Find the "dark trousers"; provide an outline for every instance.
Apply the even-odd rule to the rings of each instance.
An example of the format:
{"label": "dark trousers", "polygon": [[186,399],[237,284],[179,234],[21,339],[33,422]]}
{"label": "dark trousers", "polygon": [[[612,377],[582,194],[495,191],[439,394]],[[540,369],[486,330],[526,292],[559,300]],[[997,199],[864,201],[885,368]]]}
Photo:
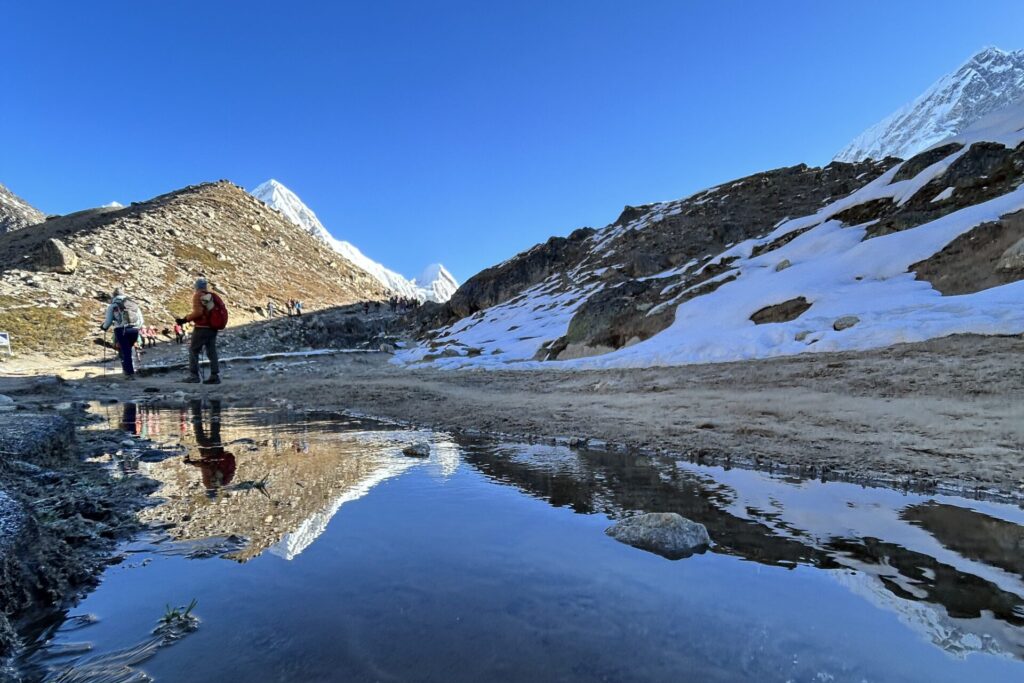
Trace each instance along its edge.
{"label": "dark trousers", "polygon": [[119,327],[114,329],[115,340],[118,346],[120,359],[123,371],[125,375],[133,375],[135,372],[133,362],[133,348],[139,337],[138,329],[133,327]]}
{"label": "dark trousers", "polygon": [[216,346],[216,339],[218,331],[208,327],[196,327],[193,332],[189,352],[189,372],[194,378],[199,376],[199,363],[198,358],[200,351],[204,349],[210,363],[211,377],[219,377],[219,364]]}

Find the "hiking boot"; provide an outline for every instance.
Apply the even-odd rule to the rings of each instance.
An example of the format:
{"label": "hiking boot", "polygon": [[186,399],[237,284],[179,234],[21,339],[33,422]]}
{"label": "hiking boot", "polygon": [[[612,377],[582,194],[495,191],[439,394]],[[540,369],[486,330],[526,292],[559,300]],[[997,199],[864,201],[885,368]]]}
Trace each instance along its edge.
{"label": "hiking boot", "polygon": [[201,383],[201,380],[196,376],[190,376],[180,381],[183,383]]}
{"label": "hiking boot", "polygon": [[222,383],[218,375],[216,375],[212,376],[203,382],[205,384],[218,384]]}

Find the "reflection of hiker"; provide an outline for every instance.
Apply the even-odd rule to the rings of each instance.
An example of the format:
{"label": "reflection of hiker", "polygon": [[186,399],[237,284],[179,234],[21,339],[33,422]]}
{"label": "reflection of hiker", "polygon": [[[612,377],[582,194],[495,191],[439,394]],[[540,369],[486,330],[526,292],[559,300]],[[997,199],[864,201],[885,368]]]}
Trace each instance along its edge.
{"label": "reflection of hiker", "polygon": [[220,401],[211,401],[210,433],[204,428],[202,416],[202,403],[197,400],[191,402],[190,408],[193,431],[199,455],[199,459],[191,459],[187,454],[183,462],[200,468],[203,484],[209,497],[215,497],[217,490],[231,482],[236,470],[236,459],[232,453],[225,451],[220,434]]}
{"label": "reflection of hiker", "polygon": [[115,288],[112,299],[107,309],[105,319],[100,328],[105,331],[114,326],[115,347],[118,351],[125,379],[134,379],[135,371],[132,355],[133,349],[139,337],[139,330],[144,324],[142,313],[137,303],[126,296],[119,288]]}
{"label": "reflection of hiker", "polygon": [[183,325],[187,322],[192,322],[194,326],[189,352],[189,377],[183,381],[190,383],[199,383],[199,353],[205,349],[210,365],[211,374],[205,384],[220,384],[219,363],[216,345],[218,331],[225,328],[227,323],[227,309],[222,299],[216,294],[209,291],[207,279],[201,277],[196,280],[194,294],[192,300],[192,310],[186,317],[176,319],[176,324]]}
{"label": "reflection of hiker", "polygon": [[137,404],[132,402],[124,402],[122,409],[122,417],[120,426],[123,431],[135,435],[139,434],[139,427],[137,413]]}

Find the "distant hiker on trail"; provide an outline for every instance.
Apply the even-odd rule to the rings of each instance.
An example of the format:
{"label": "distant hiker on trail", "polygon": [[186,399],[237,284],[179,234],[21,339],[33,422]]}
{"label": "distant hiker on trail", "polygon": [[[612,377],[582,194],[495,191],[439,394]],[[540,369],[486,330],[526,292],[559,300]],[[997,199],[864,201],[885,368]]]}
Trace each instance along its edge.
{"label": "distant hiker on trail", "polygon": [[295,301],[292,299],[288,299],[286,303],[287,309],[287,314],[290,318],[294,313]]}
{"label": "distant hiker on trail", "polygon": [[296,312],[296,315],[300,316],[302,315],[302,311],[303,303],[300,301],[296,300],[294,303],[294,307]]}
{"label": "distant hiker on trail", "polygon": [[195,289],[192,300],[192,310],[186,317],[176,319],[176,324],[183,325],[188,322],[192,322],[194,326],[189,352],[189,377],[183,381],[187,383],[201,383],[199,375],[199,353],[204,349],[209,360],[211,373],[205,384],[217,384],[221,382],[219,375],[219,362],[216,345],[218,331],[226,327],[228,315],[227,308],[220,296],[208,290],[208,281],[201,276],[195,283]]}
{"label": "distant hiker on trail", "polygon": [[173,330],[176,341],[179,345],[183,343],[185,338],[185,334],[183,326],[175,321],[175,324]]}
{"label": "distant hiker on trail", "polygon": [[105,333],[112,325],[114,329],[115,347],[119,354],[123,372],[126,380],[133,380],[135,376],[135,369],[133,361],[133,349],[139,337],[139,330],[144,324],[143,316],[138,304],[125,295],[120,288],[115,288],[112,295],[112,299],[107,309],[105,319],[101,327]]}
{"label": "distant hiker on trail", "polygon": [[268,300],[267,309],[267,315],[268,319],[273,318],[275,313],[275,305],[273,300]]}

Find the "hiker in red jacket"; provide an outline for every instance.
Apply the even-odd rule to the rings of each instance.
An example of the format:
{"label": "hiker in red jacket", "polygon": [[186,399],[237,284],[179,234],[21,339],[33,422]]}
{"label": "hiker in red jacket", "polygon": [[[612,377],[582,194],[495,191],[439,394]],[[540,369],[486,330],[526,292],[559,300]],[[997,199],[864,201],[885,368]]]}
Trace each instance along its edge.
{"label": "hiker in red jacket", "polygon": [[227,309],[222,299],[216,294],[209,291],[207,279],[201,277],[195,281],[195,289],[192,301],[192,310],[186,317],[176,319],[176,323],[183,325],[188,322],[192,322],[194,326],[189,351],[189,377],[182,381],[189,383],[201,383],[199,375],[199,353],[204,349],[209,360],[211,373],[205,384],[217,384],[221,382],[219,374],[219,362],[216,345],[217,332],[227,325]]}

